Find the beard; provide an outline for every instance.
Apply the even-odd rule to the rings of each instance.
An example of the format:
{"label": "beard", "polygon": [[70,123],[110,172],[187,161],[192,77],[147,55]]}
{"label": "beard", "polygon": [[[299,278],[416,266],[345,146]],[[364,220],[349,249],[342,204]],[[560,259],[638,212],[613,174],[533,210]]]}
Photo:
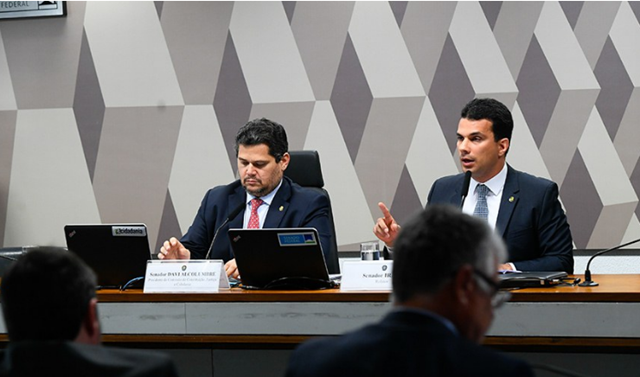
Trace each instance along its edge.
{"label": "beard", "polygon": [[[244,187],[246,192],[256,197],[261,197],[269,193],[273,189],[269,190],[269,187],[263,186],[258,187],[254,189],[250,188],[245,184],[245,180],[243,180],[242,183],[243,187]],[[259,181],[256,182],[260,185],[262,185],[262,181],[257,180]],[[256,178],[251,178],[254,179]]]}

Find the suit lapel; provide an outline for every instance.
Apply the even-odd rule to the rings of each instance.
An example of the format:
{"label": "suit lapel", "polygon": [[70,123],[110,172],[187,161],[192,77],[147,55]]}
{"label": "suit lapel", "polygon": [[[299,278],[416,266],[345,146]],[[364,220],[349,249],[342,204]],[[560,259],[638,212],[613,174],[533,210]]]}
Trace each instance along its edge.
{"label": "suit lapel", "polygon": [[519,190],[520,192],[518,177],[518,172],[516,171],[508,165],[508,170],[500,205],[498,215],[496,222],[496,232],[501,236],[503,236],[519,200]]}
{"label": "suit lapel", "polygon": [[[235,191],[234,194],[229,196],[228,203],[227,212],[225,216],[227,216],[242,203],[246,203],[246,193],[244,188],[241,184]],[[243,228],[244,208],[239,215],[229,221],[229,228]]]}
{"label": "suit lapel", "polygon": [[451,204],[455,206],[459,207],[461,202],[461,191],[463,183],[464,178],[464,174],[459,174],[456,178],[454,185],[455,188],[451,191],[450,196],[447,200]]}
{"label": "suit lapel", "polygon": [[271,203],[264,223],[263,228],[279,228],[283,218],[288,208],[291,196],[291,185],[289,179],[284,176],[282,184]]}

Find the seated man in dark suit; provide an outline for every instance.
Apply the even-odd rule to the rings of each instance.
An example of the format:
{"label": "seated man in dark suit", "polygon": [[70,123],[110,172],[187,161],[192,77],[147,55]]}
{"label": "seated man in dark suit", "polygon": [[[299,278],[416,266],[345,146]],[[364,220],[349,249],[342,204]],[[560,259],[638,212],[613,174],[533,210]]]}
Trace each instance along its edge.
{"label": "seated man in dark suit", "polygon": [[[433,184],[428,196],[428,204],[446,203],[459,207],[463,196],[465,197],[463,212],[483,217],[506,242],[509,256],[508,262],[500,266],[500,270],[541,271],[560,271],[573,272],[573,243],[569,225],[558,198],[558,187],[556,183],[515,170],[506,163],[513,127],[512,114],[505,105],[494,99],[474,99],[463,108],[457,132],[457,148],[463,172],[471,172],[471,180],[467,192],[462,192],[465,175],[461,174],[440,178]],[[378,203],[384,216],[378,219],[374,227],[375,235],[392,248],[399,227],[383,203]]]}
{"label": "seated man in dark suit", "polygon": [[165,354],[148,351],[107,348],[100,345],[101,334],[97,308],[95,273],[75,255],[61,248],[37,248],[19,257],[17,261],[5,274],[1,282],[2,311],[10,342],[0,361],[0,376],[86,376],[99,377],[178,376],[172,360]]}
{"label": "seated man in dark suit", "polygon": [[[180,241],[173,237],[164,243],[158,255],[158,259],[178,259],[201,258],[222,259],[225,263],[225,270],[228,276],[237,278],[239,274],[227,234],[228,228],[278,228],[311,227],[319,232],[321,247],[328,261],[332,230],[329,219],[329,202],[326,196],[299,186],[283,175],[290,159],[286,132],[281,125],[265,118],[250,121],[237,132],[235,146],[240,179],[228,185],[215,187],[207,192],[190,228]],[[215,231],[219,231],[218,237],[213,241]]]}
{"label": "seated man in dark suit", "polygon": [[508,298],[508,293],[497,290],[496,268],[506,254],[503,243],[483,221],[464,214],[450,206],[430,206],[412,219],[404,226],[395,243],[392,281],[393,285],[394,309],[379,322],[335,338],[314,339],[302,345],[291,355],[286,376],[291,377],[351,376],[355,377],[398,376],[452,377],[475,376],[534,376],[531,368],[525,363],[479,345],[493,318],[493,310]]}

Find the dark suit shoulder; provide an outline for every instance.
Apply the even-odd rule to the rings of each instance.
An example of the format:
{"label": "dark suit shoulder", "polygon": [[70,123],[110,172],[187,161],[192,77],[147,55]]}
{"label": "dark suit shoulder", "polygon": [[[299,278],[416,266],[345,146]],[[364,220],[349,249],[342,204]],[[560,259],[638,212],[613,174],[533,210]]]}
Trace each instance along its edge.
{"label": "dark suit shoulder", "polygon": [[72,377],[76,376],[109,377],[127,376],[132,377],[172,377],[178,375],[175,365],[169,356],[163,353],[143,350],[138,350],[110,348],[99,345],[89,345],[70,342],[46,342],[22,342],[11,344],[4,354],[0,369],[0,376],[26,376],[49,375],[53,364],[59,370],[64,370],[67,376]]}
{"label": "dark suit shoulder", "polygon": [[225,200],[230,195],[237,192],[239,190],[243,190],[240,180],[238,180],[226,185],[220,185],[209,189],[205,195],[205,199],[210,200],[214,200],[220,198],[220,199],[224,198]]}
{"label": "dark suit shoulder", "polygon": [[323,338],[310,341],[302,345],[292,354],[287,371],[287,377],[318,377],[330,375],[344,375],[373,377],[395,375],[446,377],[487,376],[532,376],[531,369],[526,363],[501,354],[493,350],[484,348],[457,335],[440,321],[430,316],[409,311],[393,311],[380,322],[370,325],[336,338]]}
{"label": "dark suit shoulder", "polygon": [[444,185],[458,184],[463,181],[464,175],[464,174],[460,173],[462,174],[458,174],[446,176],[439,178],[433,184]]}
{"label": "dark suit shoulder", "polygon": [[531,174],[513,169],[510,166],[508,174],[513,174],[519,182],[521,189],[526,189],[530,188],[535,190],[539,190],[547,188],[556,185],[556,183],[546,178],[535,176]]}

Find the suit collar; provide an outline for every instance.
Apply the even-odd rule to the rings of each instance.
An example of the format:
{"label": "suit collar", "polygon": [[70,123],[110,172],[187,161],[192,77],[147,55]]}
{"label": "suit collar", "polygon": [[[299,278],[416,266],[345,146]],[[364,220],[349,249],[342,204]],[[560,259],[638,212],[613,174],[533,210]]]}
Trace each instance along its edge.
{"label": "suit collar", "polygon": [[430,312],[401,307],[398,307],[390,312],[382,321],[385,323],[401,326],[408,326],[416,330],[422,328],[431,331],[437,331],[452,336],[458,336],[459,333],[454,324],[447,319]]}
{"label": "suit collar", "polygon": [[[292,193],[292,181],[287,177],[283,177],[282,183],[275,196],[272,200],[264,223],[262,228],[278,228],[288,208]],[[240,183],[238,185],[228,199],[228,212],[230,212],[238,206],[246,203],[247,196],[244,188]],[[241,213],[229,222],[229,228],[242,228],[243,224],[244,210]]]}
{"label": "suit collar", "polygon": [[263,228],[278,228],[288,208],[292,193],[292,181],[287,177],[284,176],[280,187],[272,201],[264,223]]}
{"label": "suit collar", "polygon": [[[231,196],[229,194],[227,211],[230,212],[244,203],[246,207],[246,191],[238,179],[238,185],[233,192]],[[244,210],[242,210],[239,215],[229,221],[229,228],[243,228],[243,218]]]}

